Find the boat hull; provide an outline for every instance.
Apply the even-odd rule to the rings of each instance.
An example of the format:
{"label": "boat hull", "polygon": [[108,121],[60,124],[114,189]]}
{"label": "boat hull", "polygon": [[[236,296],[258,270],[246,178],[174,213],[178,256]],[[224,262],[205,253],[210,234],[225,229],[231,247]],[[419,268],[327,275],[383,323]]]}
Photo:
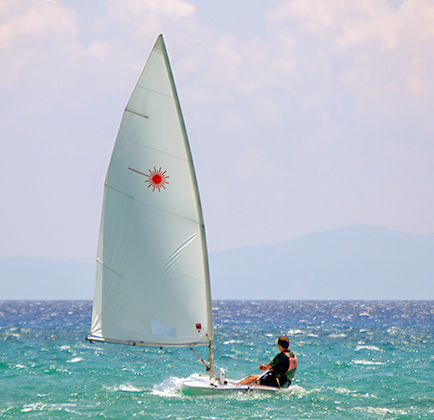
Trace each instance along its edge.
{"label": "boat hull", "polygon": [[220,383],[218,379],[211,380],[209,376],[200,374],[194,374],[183,380],[181,389],[184,395],[209,395],[233,393],[243,393],[247,394],[260,393],[267,393],[272,394],[276,393],[279,389],[274,387],[259,385],[238,385],[238,381],[229,380],[225,379],[224,383]]}

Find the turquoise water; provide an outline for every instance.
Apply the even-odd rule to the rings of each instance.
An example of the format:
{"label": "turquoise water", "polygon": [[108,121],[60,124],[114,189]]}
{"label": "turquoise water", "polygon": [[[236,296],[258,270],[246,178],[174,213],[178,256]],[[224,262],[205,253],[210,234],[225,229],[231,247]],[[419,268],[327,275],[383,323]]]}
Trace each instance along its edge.
{"label": "turquoise water", "polygon": [[[203,372],[203,366],[189,349],[143,348],[88,343],[84,340],[90,324],[91,302],[81,301],[17,302],[0,302],[0,417],[22,419],[126,418],[173,419],[374,419],[434,419],[434,302],[352,302],[302,301],[298,302],[213,301],[216,339],[216,365],[225,369],[228,377],[238,379],[250,373],[258,373],[258,365],[269,361],[277,352],[276,339],[283,334],[288,335],[299,360],[299,370],[291,388],[271,396],[237,394],[226,396],[185,397],[180,390],[180,380],[194,372]],[[205,357],[207,349],[199,348],[199,352]]]}

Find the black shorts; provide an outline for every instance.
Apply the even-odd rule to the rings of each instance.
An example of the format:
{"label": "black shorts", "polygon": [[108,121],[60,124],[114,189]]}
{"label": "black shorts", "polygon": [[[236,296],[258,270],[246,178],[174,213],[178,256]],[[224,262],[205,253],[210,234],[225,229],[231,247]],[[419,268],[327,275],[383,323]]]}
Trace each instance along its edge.
{"label": "black shorts", "polygon": [[265,378],[260,379],[260,383],[261,385],[277,387],[284,387],[288,386],[287,381],[285,380],[280,380],[272,373],[271,373],[264,377]]}

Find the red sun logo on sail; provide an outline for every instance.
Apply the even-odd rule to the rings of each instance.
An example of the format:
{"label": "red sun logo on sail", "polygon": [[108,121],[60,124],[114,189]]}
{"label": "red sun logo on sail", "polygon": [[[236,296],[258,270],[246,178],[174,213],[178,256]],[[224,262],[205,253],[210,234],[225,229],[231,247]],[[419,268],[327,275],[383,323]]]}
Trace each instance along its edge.
{"label": "red sun logo on sail", "polygon": [[152,188],[153,192],[154,191],[158,188],[159,193],[161,188],[166,189],[165,185],[169,183],[167,180],[170,177],[166,175],[167,170],[163,172],[161,167],[157,170],[154,166],[154,169],[149,171],[146,182],[149,183],[148,188]]}
{"label": "red sun logo on sail", "polygon": [[134,169],[130,168],[129,169],[144,176],[148,178],[145,182],[149,183],[148,188],[152,188],[152,191],[156,191],[154,190],[158,189],[159,193],[161,188],[166,189],[165,185],[170,183],[166,180],[170,177],[166,174],[167,170],[163,172],[161,167],[157,170],[154,166],[153,170],[148,170],[149,173],[147,174],[140,172]]}

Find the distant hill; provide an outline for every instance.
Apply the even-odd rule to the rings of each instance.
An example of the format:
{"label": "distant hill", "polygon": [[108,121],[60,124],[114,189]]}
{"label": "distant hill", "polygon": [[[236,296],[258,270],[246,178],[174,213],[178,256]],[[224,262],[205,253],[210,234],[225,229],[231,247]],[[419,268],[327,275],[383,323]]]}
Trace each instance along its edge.
{"label": "distant hill", "polygon": [[210,261],[213,297],[220,299],[338,299],[371,300],[380,299],[393,300],[434,299],[434,235],[417,235],[381,228],[362,226],[354,226],[313,234],[279,244],[252,246],[211,254]]}
{"label": "distant hill", "polygon": [[95,262],[91,260],[58,260],[42,258],[15,257],[13,258],[0,258],[0,300],[70,300],[93,299]]}
{"label": "distant hill", "polygon": [[[358,300],[383,299],[398,300],[407,299],[434,300],[434,235],[415,235],[382,228],[360,226],[343,228],[309,235],[279,244],[251,246],[210,254],[212,293],[214,299],[279,299],[288,300],[311,299],[344,300],[351,299]],[[0,258],[0,300],[17,299],[47,300],[52,299],[93,299],[95,262],[79,260],[62,261],[40,258]]]}

